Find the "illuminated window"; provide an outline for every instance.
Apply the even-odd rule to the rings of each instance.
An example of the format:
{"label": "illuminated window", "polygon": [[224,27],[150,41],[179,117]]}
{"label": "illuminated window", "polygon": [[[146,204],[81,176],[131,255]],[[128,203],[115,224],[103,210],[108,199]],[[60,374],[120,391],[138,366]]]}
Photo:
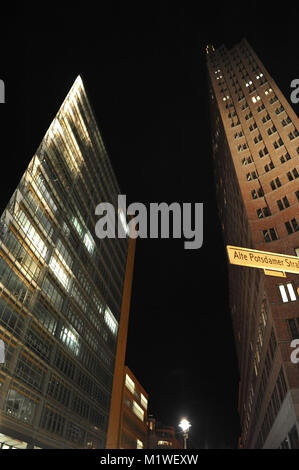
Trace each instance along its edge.
{"label": "illuminated window", "polygon": [[149,428],[152,432],[154,430],[154,426],[152,421],[150,421],[149,424]]}
{"label": "illuminated window", "polygon": [[92,237],[88,231],[84,236],[83,242],[85,245],[88,251],[92,254],[93,254],[95,247],[95,243]]}
{"label": "illuminated window", "polygon": [[168,447],[172,446],[172,442],[164,440],[159,440],[157,443],[158,446],[168,446]]}
{"label": "illuminated window", "polygon": [[148,401],[145,396],[141,393],[141,405],[146,409],[147,409],[148,403]]}
{"label": "illuminated window", "polygon": [[43,197],[46,201],[49,207],[55,212],[57,211],[57,207],[46,186],[46,183],[42,175],[43,174],[39,174],[35,181],[35,182],[39,189]]}
{"label": "illuminated window", "polygon": [[54,256],[52,256],[49,263],[49,266],[57,278],[65,288],[67,291],[69,288],[70,278],[61,265],[56,259]]}
{"label": "illuminated window", "polygon": [[14,389],[10,389],[7,398],[5,406],[5,410],[7,414],[12,416],[17,419],[23,421],[27,423],[32,423],[37,406],[38,405],[24,395]]}
{"label": "illuminated window", "polygon": [[293,286],[291,283],[287,283],[289,284],[286,284],[287,290],[284,285],[280,285],[279,288],[282,299],[283,302],[285,303],[291,301],[296,301],[296,297]]}
{"label": "illuminated window", "polygon": [[279,288],[280,292],[283,302],[287,302],[289,301],[286,293],[285,287],[282,285],[280,285]]}
{"label": "illuminated window", "polygon": [[72,222],[77,231],[81,238],[83,235],[83,228],[79,221],[76,217],[73,216],[72,218]]}
{"label": "illuminated window", "polygon": [[289,294],[291,301],[296,301],[296,297],[293,287],[291,283],[288,283],[287,286]]}
{"label": "illuminated window", "polygon": [[253,104],[254,103],[255,103],[260,100],[260,96],[258,94],[256,97],[252,97]]}
{"label": "illuminated window", "polygon": [[74,330],[72,331],[64,326],[61,331],[60,338],[63,343],[76,355],[80,354],[79,353],[79,346],[78,335]]}
{"label": "illuminated window", "polygon": [[63,232],[67,238],[68,238],[70,234],[70,230],[68,226],[65,222],[63,222],[62,229]]}
{"label": "illuminated window", "polygon": [[101,313],[102,313],[103,309],[102,303],[100,301],[97,296],[93,293],[93,297],[92,297],[95,304],[98,312]]}
{"label": "illuminated window", "polygon": [[118,328],[118,323],[117,321],[108,307],[106,307],[104,318],[105,321],[111,332],[115,335],[117,334]]}
{"label": "illuminated window", "polygon": [[35,253],[37,252],[44,258],[46,257],[47,251],[47,246],[34,228],[25,214],[21,209],[18,213],[17,218],[16,218],[26,235],[28,239],[32,242],[32,248]]}
{"label": "illuminated window", "polygon": [[135,415],[142,421],[144,420],[144,410],[134,401],[133,400],[133,405],[132,409]]}
{"label": "illuminated window", "polygon": [[139,449],[143,449],[144,445],[143,447],[143,442],[141,440],[137,439],[136,442],[136,448]]}
{"label": "illuminated window", "polygon": [[134,381],[130,378],[128,374],[126,374],[125,383],[126,387],[134,394],[135,390],[135,385]]}

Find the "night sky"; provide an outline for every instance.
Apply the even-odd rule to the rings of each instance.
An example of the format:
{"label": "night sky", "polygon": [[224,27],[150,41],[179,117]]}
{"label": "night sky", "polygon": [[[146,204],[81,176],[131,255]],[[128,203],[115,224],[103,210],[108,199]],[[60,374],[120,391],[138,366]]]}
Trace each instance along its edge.
{"label": "night sky", "polygon": [[204,51],[207,43],[231,47],[245,36],[289,100],[291,79],[299,78],[296,21],[299,10],[289,4],[285,14],[277,11],[273,18],[267,18],[254,2],[233,7],[213,5],[211,11],[181,6],[167,6],[166,1],[137,8],[132,4],[95,11],[71,12],[62,8],[48,18],[46,10],[37,17],[22,15],[1,17],[1,46],[0,77],[6,84],[6,104],[0,106],[1,132],[1,213],[77,75],[81,75],[122,192],[127,195],[128,202],[143,202],[148,208],[149,202],[204,202],[204,244],[200,250],[184,250],[183,240],[137,239],[134,277],[126,362],[149,394],[149,410],[164,424],[176,426],[182,416],[187,416],[192,423],[189,446],[193,448],[235,448],[240,430],[237,410],[238,370],[228,304],[227,263],[216,206],[209,118],[207,77]]}

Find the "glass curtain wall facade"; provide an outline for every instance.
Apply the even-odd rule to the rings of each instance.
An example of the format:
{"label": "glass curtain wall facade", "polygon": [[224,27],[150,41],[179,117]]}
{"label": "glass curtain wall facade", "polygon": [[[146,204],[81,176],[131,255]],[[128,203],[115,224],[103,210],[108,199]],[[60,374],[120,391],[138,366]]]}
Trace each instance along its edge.
{"label": "glass curtain wall facade", "polygon": [[6,441],[27,443],[26,447],[57,448],[105,448],[114,367],[128,246],[128,239],[97,239],[94,234],[96,205],[103,201],[112,203],[117,208],[117,196],[120,191],[80,77],[78,76],[19,183],[1,217],[0,242],[0,336],[5,346],[5,362],[0,365],[0,446],[8,448]]}

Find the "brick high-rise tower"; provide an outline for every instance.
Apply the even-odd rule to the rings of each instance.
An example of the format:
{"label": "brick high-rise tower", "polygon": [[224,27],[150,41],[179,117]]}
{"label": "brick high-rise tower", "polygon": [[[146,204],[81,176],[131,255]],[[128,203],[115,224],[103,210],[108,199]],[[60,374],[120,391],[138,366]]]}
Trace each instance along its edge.
{"label": "brick high-rise tower", "polygon": [[[216,50],[212,45],[206,48],[212,123],[212,140],[219,210],[225,243],[273,252],[299,256],[299,123],[296,114],[246,40],[229,50],[222,46]],[[241,445],[246,448],[299,448],[299,367],[290,360],[292,339],[299,337],[299,277],[290,273],[284,278],[265,276],[261,270],[234,266],[229,266],[230,304],[238,356],[240,377],[239,408],[242,428]]]}

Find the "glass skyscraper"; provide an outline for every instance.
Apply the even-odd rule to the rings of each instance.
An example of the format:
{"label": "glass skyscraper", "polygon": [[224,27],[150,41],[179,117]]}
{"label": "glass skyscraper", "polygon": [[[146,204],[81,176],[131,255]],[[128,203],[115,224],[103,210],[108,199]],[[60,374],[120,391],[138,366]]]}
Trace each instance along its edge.
{"label": "glass skyscraper", "polygon": [[121,312],[129,242],[129,238],[100,240],[95,237],[95,208],[101,201],[110,202],[117,208],[117,197],[120,191],[80,77],[75,81],[17,187],[1,217],[0,240],[0,337],[5,347],[5,362],[0,365],[0,448],[105,448],[115,360]]}

